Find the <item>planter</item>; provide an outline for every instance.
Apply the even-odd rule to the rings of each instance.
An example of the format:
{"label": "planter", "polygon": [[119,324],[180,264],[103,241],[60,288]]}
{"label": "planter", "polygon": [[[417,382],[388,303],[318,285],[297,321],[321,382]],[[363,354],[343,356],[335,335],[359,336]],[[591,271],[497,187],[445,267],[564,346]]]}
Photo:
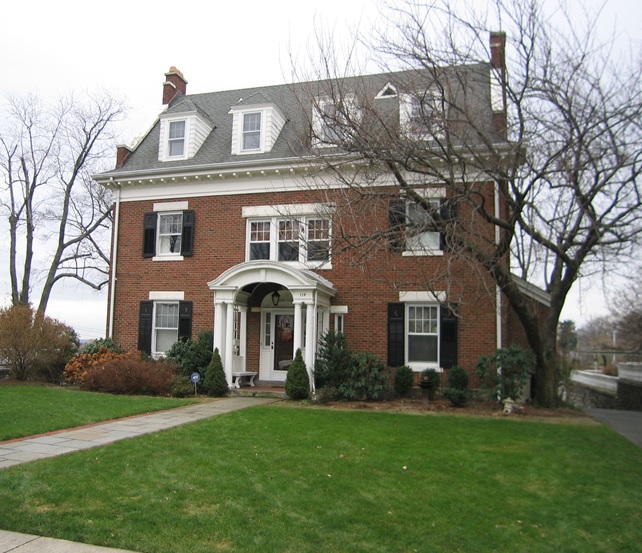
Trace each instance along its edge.
{"label": "planter", "polygon": [[642,386],[642,363],[626,362],[618,363],[618,375],[621,380],[629,382],[638,383]]}

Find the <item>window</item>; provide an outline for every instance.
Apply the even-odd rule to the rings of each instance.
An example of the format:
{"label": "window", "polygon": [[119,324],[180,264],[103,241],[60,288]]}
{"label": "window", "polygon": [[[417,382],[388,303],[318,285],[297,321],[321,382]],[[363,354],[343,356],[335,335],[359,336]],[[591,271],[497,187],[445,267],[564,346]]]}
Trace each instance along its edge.
{"label": "window", "polygon": [[441,92],[436,86],[427,89],[422,96],[417,95],[405,94],[401,96],[400,115],[400,121],[402,129],[405,133],[416,136],[419,135],[424,138],[438,138],[443,135],[444,121],[444,109]]}
{"label": "window", "polygon": [[165,255],[180,254],[181,250],[182,224],[183,213],[172,213],[166,214],[162,213],[158,215],[158,255]]}
{"label": "window", "polygon": [[[456,315],[457,306],[453,305],[449,307],[433,301],[392,303],[388,304],[388,365],[392,367],[408,365],[418,372],[429,368],[450,368],[457,365],[458,353],[458,319]],[[399,294],[419,297],[428,296],[427,291],[405,292]]]}
{"label": "window", "polygon": [[193,252],[194,218],[194,212],[189,210],[157,212],[146,214],[144,218],[143,241],[143,256],[158,259],[181,259],[185,256],[191,256]]}
{"label": "window", "polygon": [[306,242],[307,252],[307,257],[308,261],[318,261],[323,262],[329,260],[330,246],[329,219],[309,219],[307,222],[307,238]]}
{"label": "window", "polygon": [[435,198],[426,200],[431,209],[429,210],[423,206],[415,202],[407,202],[406,207],[406,221],[407,239],[406,250],[414,252],[423,252],[436,251],[440,250],[440,233],[433,230],[434,221],[433,214],[440,211],[440,200]]}
{"label": "window", "polygon": [[342,98],[332,98],[328,97],[319,99],[316,108],[313,121],[313,127],[318,146],[332,146],[344,142],[350,138],[353,125],[360,117],[355,95],[348,95]]}
{"label": "window", "polygon": [[243,116],[243,128],[242,139],[243,143],[242,150],[246,151],[249,150],[260,150],[261,146],[261,112],[257,112],[253,113],[245,113]]}
{"label": "window", "polygon": [[250,251],[249,260],[257,260],[270,259],[270,221],[252,221],[250,224],[250,241],[249,245]]}
{"label": "window", "polygon": [[409,363],[417,362],[424,363],[437,363],[438,359],[438,340],[439,330],[438,305],[413,305],[411,304],[407,306],[407,359]]}
{"label": "window", "polygon": [[278,226],[279,230],[278,235],[278,261],[299,261],[300,229],[299,221],[295,220],[283,220],[278,222]]}
{"label": "window", "polygon": [[164,303],[156,302],[154,306],[155,307],[154,324],[153,353],[162,353],[168,350],[178,339],[179,302],[171,303]]}
{"label": "window", "polygon": [[185,138],[185,121],[172,121],[169,124],[168,153],[169,157],[184,156]]}
{"label": "window", "polygon": [[284,262],[297,262],[320,266],[329,263],[331,255],[331,223],[329,219],[316,217],[310,218],[304,217],[293,219],[274,218],[248,221],[248,237],[247,260],[274,260]]}
{"label": "window", "polygon": [[[150,355],[162,356],[179,339],[187,339],[191,338],[192,302],[184,301],[158,300],[160,301],[140,301],[139,322],[138,349]],[[155,293],[165,295],[170,293]],[[181,292],[179,297],[183,296]]]}

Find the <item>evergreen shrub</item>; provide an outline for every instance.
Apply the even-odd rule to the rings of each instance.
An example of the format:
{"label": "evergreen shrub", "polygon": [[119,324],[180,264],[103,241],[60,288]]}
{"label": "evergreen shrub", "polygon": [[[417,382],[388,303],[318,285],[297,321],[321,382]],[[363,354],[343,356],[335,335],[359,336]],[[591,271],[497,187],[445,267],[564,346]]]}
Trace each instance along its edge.
{"label": "evergreen shrub", "polygon": [[285,386],[285,390],[288,397],[294,400],[300,400],[309,398],[310,390],[310,382],[305,363],[302,357],[301,350],[297,349],[295,356],[295,358],[288,369]]}

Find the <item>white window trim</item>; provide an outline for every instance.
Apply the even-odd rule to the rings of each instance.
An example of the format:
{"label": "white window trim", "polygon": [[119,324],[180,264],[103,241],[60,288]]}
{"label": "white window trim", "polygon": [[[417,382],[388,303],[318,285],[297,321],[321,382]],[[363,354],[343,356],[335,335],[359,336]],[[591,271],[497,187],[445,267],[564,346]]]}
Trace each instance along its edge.
{"label": "white window trim", "polygon": [[[323,215],[311,214],[302,216],[296,216],[284,215],[269,217],[247,217],[246,226],[246,253],[245,257],[246,261],[251,261],[250,257],[250,253],[251,224],[257,222],[270,222],[269,260],[294,266],[298,268],[319,269],[332,269],[332,237],[333,231],[331,218]],[[307,224],[308,220],[315,220],[322,219],[328,220],[329,224],[328,234],[329,248],[329,258],[325,261],[307,261]],[[288,220],[295,220],[299,222],[299,257],[298,261],[279,261],[278,257],[279,239],[279,222]]]}
{"label": "white window trim", "polygon": [[[161,146],[161,152],[160,161],[179,161],[189,159],[189,139],[191,131],[191,117],[181,114],[180,116],[172,117],[164,117],[161,121],[163,142]],[[185,121],[184,147],[182,156],[170,156],[169,135],[170,123]]]}
{"label": "white window trim", "polygon": [[178,333],[180,322],[180,302],[177,300],[158,299],[160,300],[154,300],[152,318],[152,332],[151,355],[155,358],[160,358],[165,357],[166,351],[157,351],[157,336],[156,338],[157,328],[156,324],[157,306],[160,304],[174,304],[179,306],[176,330],[177,338],[178,340]]}
{"label": "white window trim", "polygon": [[[327,96],[317,98],[313,113],[313,119],[312,121],[314,137],[318,137],[313,145],[319,148],[327,148],[336,147],[335,143],[331,142],[329,138],[323,136],[323,110],[326,105],[336,103],[334,98]],[[343,99],[351,118],[359,118],[359,110],[357,102],[357,98],[355,94],[347,94]]]}
{"label": "white window trim", "polygon": [[[399,121],[402,134],[413,139],[428,140],[436,138],[438,139],[443,138],[443,131],[436,133],[429,131],[416,130],[411,127],[412,123],[412,114],[413,104],[421,99],[415,94],[403,93],[399,95]],[[425,91],[425,97],[431,96],[434,103],[441,102],[441,93],[437,87],[431,87]],[[439,117],[445,118],[443,111]]]}
{"label": "white window trim", "polygon": [[[189,201],[176,201],[174,202],[161,202],[153,204],[153,211],[159,214],[170,214],[175,211],[176,213],[185,211],[189,209]],[[158,254],[152,258],[152,261],[184,261],[184,256],[180,254],[171,254]],[[158,247],[158,235],[160,226],[157,219],[156,243]]]}
{"label": "white window trim", "polygon": [[[419,256],[428,257],[437,257],[445,255],[443,249],[409,249],[406,240],[406,249],[402,252],[402,256],[409,257],[415,257]],[[414,191],[429,201],[440,201],[446,196],[446,192],[445,188],[429,188],[425,189],[416,190]],[[405,202],[406,222],[407,220],[407,209],[409,201],[406,198]]]}
{"label": "white window trim", "polygon": [[[264,152],[265,144],[265,121],[266,123],[265,110],[249,110],[239,113],[239,127],[240,125],[239,134],[239,153],[243,154],[262,153]],[[259,139],[259,147],[257,148],[246,149],[243,147],[245,134],[244,128],[245,115],[259,114],[260,118]]]}
{"label": "white window trim", "polygon": [[[441,326],[440,308],[440,304],[435,302],[428,302],[420,301],[418,302],[407,302],[404,306],[405,311],[404,336],[405,364],[413,369],[414,372],[421,372],[426,369],[434,369],[438,372],[444,371],[440,366]],[[436,361],[409,361],[409,338],[410,334],[409,329],[409,313],[410,307],[436,307],[437,311],[437,328]],[[428,333],[425,335],[434,335],[436,334]]]}
{"label": "white window trim", "polygon": [[[160,237],[160,216],[165,215],[184,215],[182,210],[173,211],[167,211],[163,210],[158,212],[157,218],[156,233],[156,248],[157,254],[151,259],[154,261],[179,261],[184,260],[184,256],[180,253],[173,252],[163,253],[159,253]],[[181,228],[182,230],[182,223]]]}

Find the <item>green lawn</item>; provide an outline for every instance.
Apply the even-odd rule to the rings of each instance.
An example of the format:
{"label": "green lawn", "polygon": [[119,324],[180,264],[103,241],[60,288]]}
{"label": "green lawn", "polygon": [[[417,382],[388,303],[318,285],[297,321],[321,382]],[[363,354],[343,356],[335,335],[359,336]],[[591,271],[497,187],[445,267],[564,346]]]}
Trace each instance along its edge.
{"label": "green lawn", "polygon": [[99,448],[0,470],[0,528],[146,552],[372,552],[579,552],[638,553],[642,539],[642,451],[605,427],[529,422],[499,418],[427,416],[266,406],[249,409]]}
{"label": "green lawn", "polygon": [[73,388],[32,385],[0,385],[0,441],[63,429],[106,420],[177,407],[192,402],[190,401],[165,398],[122,396],[85,392]]}

